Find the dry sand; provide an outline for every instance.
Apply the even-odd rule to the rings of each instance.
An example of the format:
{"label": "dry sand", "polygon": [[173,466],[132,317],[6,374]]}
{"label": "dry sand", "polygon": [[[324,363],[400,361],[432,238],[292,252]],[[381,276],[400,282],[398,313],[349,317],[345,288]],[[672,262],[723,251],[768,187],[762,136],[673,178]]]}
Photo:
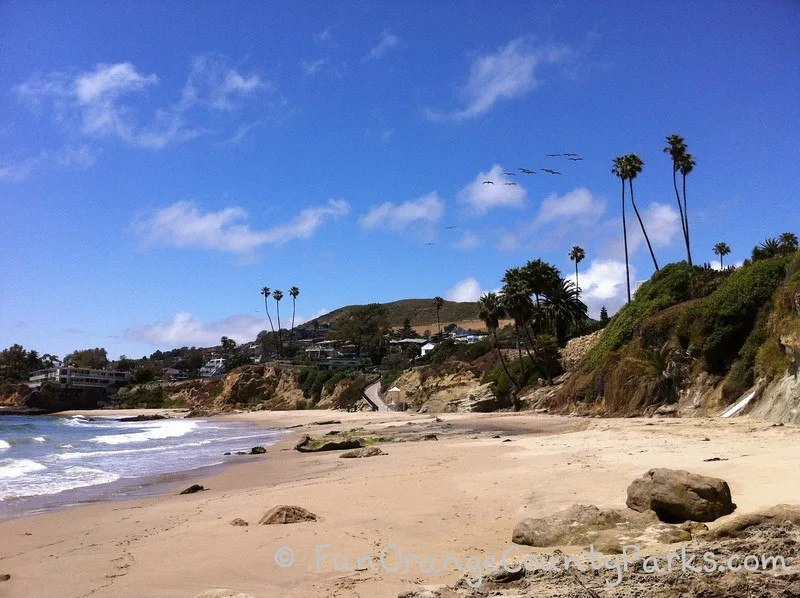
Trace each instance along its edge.
{"label": "dry sand", "polygon": [[[527,414],[458,414],[433,416],[419,415],[305,411],[301,412],[256,412],[228,417],[278,427],[298,426],[264,455],[210,477],[191,479],[163,495],[127,501],[89,505],[0,523],[0,574],[9,573],[12,579],[0,583],[0,597],[190,597],[212,588],[228,588],[257,597],[394,597],[403,591],[452,583],[462,577],[456,570],[444,575],[418,572],[334,571],[331,557],[377,556],[391,544],[409,553],[433,557],[497,554],[510,544],[512,527],[524,517],[547,515],[574,503],[623,508],[628,484],[651,467],[670,467],[720,477],[729,482],[738,514],[781,503],[800,503],[800,429],[753,420],[665,419],[592,420]],[[382,444],[387,456],[340,460],[338,452],[304,455],[291,449],[301,433],[320,434],[361,426],[382,434],[416,436],[433,431],[439,440]],[[318,522],[265,526],[255,524],[267,510],[282,504],[302,506],[321,517]],[[279,569],[274,554],[282,546],[293,547],[295,565]],[[211,490],[180,497],[176,492],[196,481]],[[328,556],[317,570],[315,552],[319,544]],[[311,423],[330,418],[343,423],[321,427]],[[246,528],[229,524],[234,517],[250,522]],[[727,461],[703,462],[714,456]]]}

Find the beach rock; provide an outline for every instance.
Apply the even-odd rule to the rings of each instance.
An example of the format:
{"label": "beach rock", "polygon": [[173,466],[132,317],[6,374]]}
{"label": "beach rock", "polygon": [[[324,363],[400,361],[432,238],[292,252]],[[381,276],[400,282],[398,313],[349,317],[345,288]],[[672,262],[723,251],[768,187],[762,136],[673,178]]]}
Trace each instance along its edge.
{"label": "beach rock", "polygon": [[7,574],[0,574],[0,582],[4,582],[10,580],[11,577],[10,574],[5,573]]}
{"label": "beach rock", "polygon": [[327,425],[336,425],[341,424],[341,420],[325,420],[321,421],[313,422],[312,425],[320,425],[318,426]]}
{"label": "beach rock", "polygon": [[329,439],[325,438],[316,440],[305,434],[294,447],[298,452],[317,452],[335,450],[345,450],[361,448],[365,446],[365,442],[363,438],[359,437],[344,437],[337,439]]}
{"label": "beach rock", "polygon": [[692,473],[686,471],[658,468],[650,470],[641,477],[633,481],[627,489],[627,506],[636,511],[643,512],[649,510],[655,511],[660,520],[669,523],[680,523],[688,520],[704,522],[711,521],[733,512],[737,506],[732,502],[729,486],[724,480]]}
{"label": "beach rock", "polygon": [[[658,521],[654,513],[640,513],[628,510],[606,509],[602,510],[595,506],[574,504],[564,510],[543,518],[526,518],[513,529],[512,539],[513,543],[539,547],[574,545],[603,544],[607,546],[618,545],[617,536],[623,534],[629,537],[643,530],[648,526]],[[604,530],[612,530],[613,533],[604,534]]]}
{"label": "beach rock", "polygon": [[236,526],[249,526],[248,522],[240,518],[234,518],[230,523],[231,525]]}
{"label": "beach rock", "polygon": [[283,524],[288,524],[309,521],[317,521],[317,515],[299,506],[294,506],[280,505],[267,512],[258,522],[260,525]]}
{"label": "beach rock", "polygon": [[440,598],[441,594],[437,591],[427,590],[411,590],[399,594],[397,598]]}
{"label": "beach rock", "polygon": [[373,446],[356,449],[340,454],[340,458],[360,458],[377,456],[382,455],[386,455],[378,446]]}
{"label": "beach rock", "polygon": [[142,414],[137,416],[127,417],[118,419],[119,422],[131,422],[152,421],[168,419],[165,415],[155,414],[148,415]]}
{"label": "beach rock", "polygon": [[213,589],[198,594],[193,598],[256,598],[252,596],[253,595],[237,592],[235,590],[223,589]]}
{"label": "beach rock", "polygon": [[658,407],[655,411],[655,415],[676,417],[678,414],[678,406],[675,404],[666,404]]}
{"label": "beach rock", "polygon": [[197,484],[193,484],[185,489],[178,494],[183,495],[191,494],[207,490],[201,485]]}
{"label": "beach rock", "polygon": [[261,454],[265,454],[267,451],[265,447],[261,446],[257,446],[252,448],[251,447],[250,454],[254,455]]}
{"label": "beach rock", "polygon": [[787,522],[796,525],[800,525],[800,505],[779,504],[762,511],[738,516],[725,522],[706,533],[702,534],[702,538],[708,540],[716,540],[724,538],[736,538],[742,536],[745,531],[752,527],[769,523],[781,524]]}

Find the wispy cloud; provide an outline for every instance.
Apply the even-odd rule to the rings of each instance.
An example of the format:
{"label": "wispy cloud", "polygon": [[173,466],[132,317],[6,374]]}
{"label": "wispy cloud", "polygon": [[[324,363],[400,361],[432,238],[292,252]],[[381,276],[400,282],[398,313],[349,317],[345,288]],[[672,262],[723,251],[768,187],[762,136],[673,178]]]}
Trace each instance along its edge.
{"label": "wispy cloud", "polygon": [[0,181],[13,182],[19,182],[27,179],[36,171],[51,168],[80,171],[87,169],[94,165],[97,159],[98,150],[85,145],[80,146],[67,146],[56,151],[43,151],[36,155],[21,159],[10,159],[0,160]]}
{"label": "wispy cloud", "polygon": [[189,312],[179,312],[171,320],[135,328],[126,332],[126,336],[130,339],[158,346],[174,347],[179,346],[196,346],[205,347],[218,345],[222,336],[226,336],[240,343],[254,340],[260,331],[265,329],[264,318],[247,315],[236,315],[218,321],[206,323]]}
{"label": "wispy cloud", "polygon": [[511,178],[503,174],[503,168],[496,164],[487,172],[481,172],[458,193],[458,201],[467,206],[470,215],[480,216],[493,209],[505,207],[520,207],[524,205],[526,194],[526,190]]}
{"label": "wispy cloud", "polygon": [[132,229],[145,247],[155,245],[184,248],[196,247],[251,256],[255,249],[264,244],[280,244],[296,239],[307,239],[328,220],[342,217],[349,212],[349,203],[341,199],[328,201],[325,205],[307,208],[287,223],[273,226],[265,230],[253,230],[247,222],[248,213],[240,207],[230,207],[214,212],[204,212],[188,201],[179,201],[133,223]]}
{"label": "wispy cloud", "polygon": [[130,62],[111,64],[100,63],[92,70],[75,75],[62,72],[52,73],[44,77],[35,77],[15,87],[16,94],[33,109],[50,108],[56,121],[74,132],[93,138],[115,138],[137,147],[157,150],[195,138],[203,133],[202,129],[188,124],[189,112],[199,107],[212,111],[233,112],[244,101],[260,90],[272,89],[272,85],[256,74],[243,74],[229,66],[225,58],[217,55],[202,55],[194,58],[180,100],[175,104],[155,109],[149,118],[138,117],[149,90],[160,84],[159,76],[141,72]]}
{"label": "wispy cloud", "polygon": [[403,231],[412,225],[421,223],[428,224],[438,221],[444,213],[444,202],[435,191],[415,199],[398,204],[387,202],[374,207],[361,217],[359,221],[362,227],[369,230],[380,228],[388,228],[395,231]]}
{"label": "wispy cloud", "polygon": [[476,118],[491,110],[498,101],[514,99],[525,94],[539,86],[536,76],[537,69],[542,66],[563,62],[573,54],[567,46],[558,46],[536,49],[532,48],[529,40],[523,37],[515,39],[493,53],[477,57],[473,60],[467,82],[459,91],[465,103],[462,109],[449,112],[443,112],[427,109],[426,114],[429,119],[436,121],[449,119],[459,121]]}
{"label": "wispy cloud", "polygon": [[329,42],[333,39],[333,28],[330,26],[315,34],[314,37],[315,41],[320,43]]}
{"label": "wispy cloud", "polygon": [[396,35],[387,30],[384,30],[379,41],[362,60],[362,62],[367,62],[377,60],[384,56],[389,51],[398,47],[400,43],[400,38]]}
{"label": "wispy cloud", "polygon": [[476,248],[482,245],[482,240],[475,234],[469,231],[465,231],[459,240],[454,243],[453,247],[457,249],[467,250]]}
{"label": "wispy cloud", "polygon": [[473,302],[478,300],[486,291],[482,289],[476,278],[470,277],[457,282],[454,286],[446,291],[445,298],[451,301],[462,302]]}

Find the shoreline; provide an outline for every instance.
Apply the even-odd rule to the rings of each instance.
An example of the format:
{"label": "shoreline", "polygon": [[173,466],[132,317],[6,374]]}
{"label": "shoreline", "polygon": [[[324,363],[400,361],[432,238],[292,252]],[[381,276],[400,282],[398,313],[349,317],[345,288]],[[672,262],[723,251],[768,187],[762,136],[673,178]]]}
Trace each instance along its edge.
{"label": "shoreline", "polygon": [[[335,571],[329,559],[321,570],[315,566],[315,550],[326,545],[328,554],[373,555],[390,543],[421,555],[490,554],[510,545],[512,527],[525,517],[547,515],[575,503],[624,508],[626,485],[652,467],[670,467],[723,478],[730,483],[738,515],[783,502],[799,502],[796,490],[784,481],[800,479],[800,428],[747,419],[591,419],[522,413],[460,414],[350,413],[318,410],[311,411],[235,413],[207,419],[246,421],[295,431],[267,448],[267,454],[248,463],[233,464],[212,475],[193,476],[185,482],[203,484],[209,491],[178,497],[176,484],[164,494],[109,503],[104,502],[0,522],[0,534],[9,540],[0,548],[0,571],[13,577],[1,587],[7,596],[190,597],[215,588],[227,588],[259,598],[325,596],[394,598],[402,591],[453,583],[462,576],[454,571],[442,574]],[[292,448],[300,434],[323,435],[331,431],[361,428],[375,434],[395,434],[396,441],[379,444],[388,455],[369,459],[339,459],[340,451],[301,454]],[[320,521],[263,527],[255,522],[270,509],[281,504],[302,506],[319,516]],[[272,557],[280,546],[292,546],[297,557],[293,568],[277,568]],[[438,441],[412,441],[425,433],[436,433]],[[235,517],[250,522],[245,528],[229,524]],[[339,424],[313,425],[322,420],[336,420]],[[712,457],[727,459],[719,462],[703,461]]]}

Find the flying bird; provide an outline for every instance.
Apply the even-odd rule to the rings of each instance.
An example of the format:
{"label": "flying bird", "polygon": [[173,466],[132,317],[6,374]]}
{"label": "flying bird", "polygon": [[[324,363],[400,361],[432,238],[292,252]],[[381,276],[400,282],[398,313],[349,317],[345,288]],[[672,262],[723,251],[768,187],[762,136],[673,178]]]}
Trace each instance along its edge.
{"label": "flying bird", "polygon": [[513,182],[506,182],[505,185],[515,185],[516,187],[517,183]]}
{"label": "flying bird", "polygon": [[563,154],[547,154],[546,157],[559,157]]}
{"label": "flying bird", "polygon": [[564,153],[563,156],[570,157],[575,157],[579,155],[575,153],[574,153]]}
{"label": "flying bird", "polygon": [[584,159],[581,157],[570,157],[569,160],[576,161],[581,161]]}
{"label": "flying bird", "polygon": [[512,172],[504,172],[501,174],[508,176],[516,176],[516,174]]}
{"label": "flying bird", "polygon": [[430,242],[425,244],[427,245],[425,246],[431,246],[437,244],[434,242]]}
{"label": "flying bird", "polygon": [[534,170],[529,169],[525,168],[521,168],[519,169],[522,173],[527,174],[536,174]]}
{"label": "flying bird", "polygon": [[458,228],[457,226],[454,225],[450,226],[444,227],[445,230],[449,230]]}
{"label": "flying bird", "polygon": [[484,186],[486,184],[490,184],[494,185],[494,182],[492,181],[483,181]]}
{"label": "flying bird", "polygon": [[560,175],[563,174],[559,172],[554,170],[549,169],[545,169],[543,168],[542,170],[548,173],[556,175]]}

